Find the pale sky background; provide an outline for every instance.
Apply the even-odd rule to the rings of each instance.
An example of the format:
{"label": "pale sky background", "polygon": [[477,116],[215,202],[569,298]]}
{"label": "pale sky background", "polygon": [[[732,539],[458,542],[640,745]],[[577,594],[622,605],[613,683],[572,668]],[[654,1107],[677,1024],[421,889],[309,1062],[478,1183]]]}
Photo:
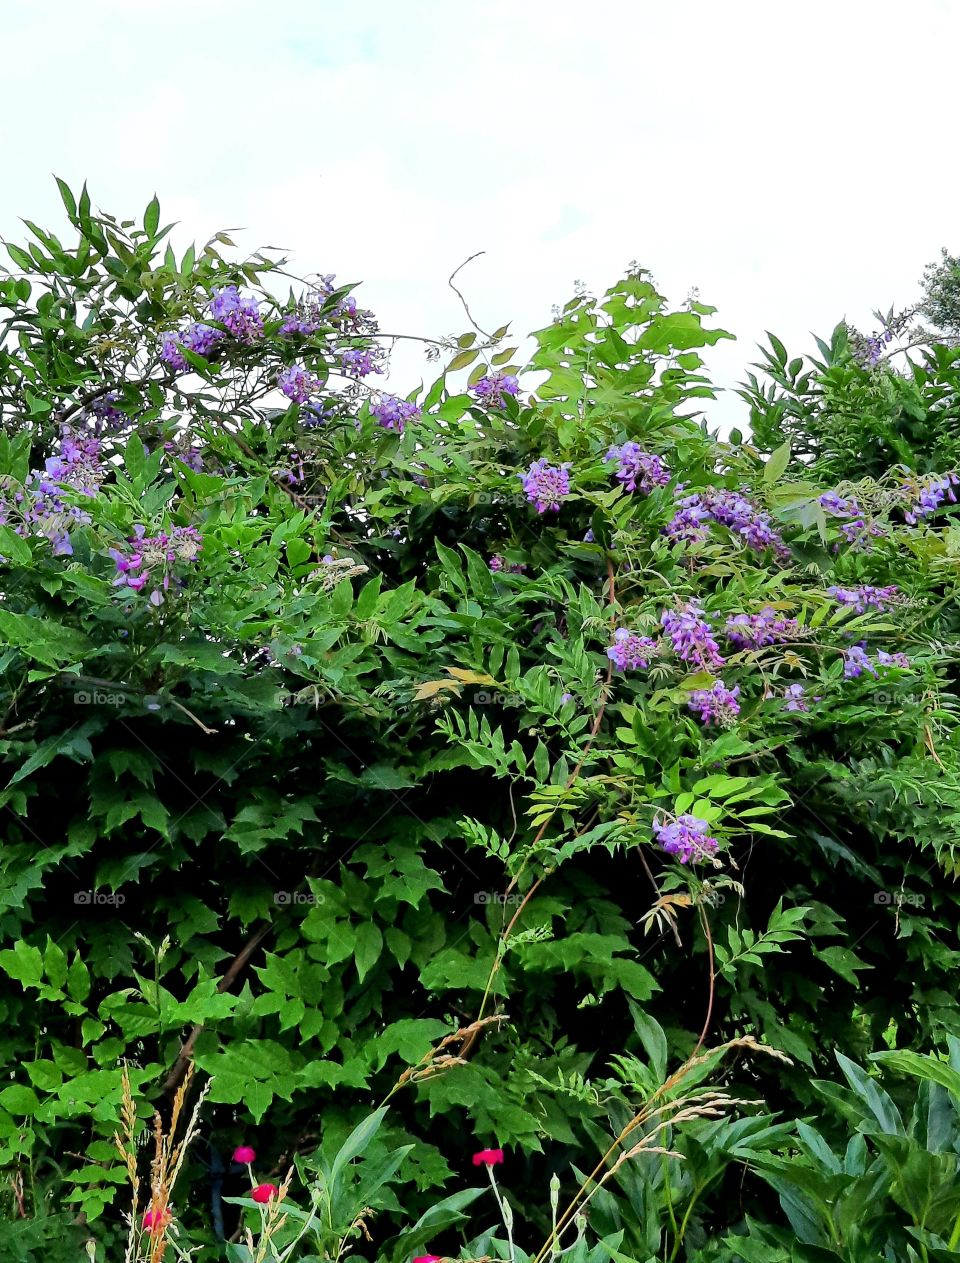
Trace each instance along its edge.
{"label": "pale sky background", "polygon": [[[176,241],[204,240],[219,228],[244,227],[243,247],[285,246],[299,270],[365,281],[359,296],[389,331],[444,335],[468,328],[446,278],[470,253],[486,250],[459,278],[479,323],[489,329],[510,320],[519,332],[542,326],[580,278],[594,290],[607,287],[636,257],[677,305],[695,285],[738,339],[708,353],[715,380],[731,387],[756,357],[755,345],[770,328],[797,354],[845,316],[870,332],[872,309],[915,300],[923,267],[945,246],[960,249],[957,143],[960,0],[684,0],[348,0],[163,0],[4,0],[0,5],[0,234],[19,242],[21,214],[57,231],[64,227],[52,172],[78,187],[86,177],[95,204],[121,217],[139,216],[155,190],[165,218],[182,221]],[[416,351],[395,360],[392,388],[404,390],[436,372]],[[741,420],[745,407],[731,394],[710,413],[724,428]]]}

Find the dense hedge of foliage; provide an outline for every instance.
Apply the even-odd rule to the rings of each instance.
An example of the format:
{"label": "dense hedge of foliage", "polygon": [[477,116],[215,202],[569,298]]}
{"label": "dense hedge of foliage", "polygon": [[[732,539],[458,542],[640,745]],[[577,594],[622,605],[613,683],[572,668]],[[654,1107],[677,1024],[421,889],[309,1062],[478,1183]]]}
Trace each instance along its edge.
{"label": "dense hedge of foliage", "polygon": [[[233,1149],[253,1143],[263,1171],[282,1174],[293,1154],[322,1163],[385,1097],[392,1099],[366,1157],[405,1164],[363,1202],[381,1213],[372,1245],[354,1232],[359,1256],[391,1258],[390,1233],[464,1182],[474,1149],[502,1148],[530,1232],[549,1230],[548,1177],[586,1170],[668,1069],[704,1048],[750,1037],[791,1059],[738,1054],[712,1069],[731,1091],[789,1121],[820,1107],[819,1079],[880,1049],[937,1048],[958,1034],[957,556],[950,430],[960,355],[938,348],[910,380],[859,362],[837,340],[803,385],[774,344],[773,387],[749,386],[757,444],[712,438],[695,410],[712,392],[697,351],[725,336],[698,302],[672,311],[641,272],[568,303],[521,368],[503,330],[432,344],[448,365],[434,385],[405,401],[376,389],[391,338],[333,277],[304,282],[281,298],[282,259],[224,257],[225,236],[177,260],[153,201],[140,223],[118,222],[61,186],[74,244],[35,227],[0,286],[0,447],[2,874],[0,1157],[9,1251],[46,1258],[72,1222],[109,1252],[122,1250],[128,1172],[114,1145],[127,1073],[139,1113],[164,1117],[190,1065],[209,1086],[202,1130],[178,1195],[177,1218],[218,1259],[248,1177]],[[746,1215],[783,1221],[758,1157],[787,1146],[787,1124],[762,1115],[724,1124],[696,1118],[665,1141],[685,1157],[628,1162],[592,1206],[596,1233],[617,1234],[619,1257],[734,1259],[721,1234],[746,1231]],[[835,400],[870,422],[876,445],[825,449]],[[455,1031],[448,1072],[402,1073]],[[788,1259],[773,1228],[757,1232],[754,1259]]]}

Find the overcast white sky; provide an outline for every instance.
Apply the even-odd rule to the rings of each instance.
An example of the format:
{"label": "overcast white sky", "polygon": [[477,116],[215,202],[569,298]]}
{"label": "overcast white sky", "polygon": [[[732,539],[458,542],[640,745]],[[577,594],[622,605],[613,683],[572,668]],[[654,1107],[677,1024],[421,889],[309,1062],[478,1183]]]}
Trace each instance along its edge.
{"label": "overcast white sky", "polygon": [[[480,325],[528,330],[549,322],[551,305],[569,298],[575,277],[604,288],[636,257],[677,304],[694,285],[738,339],[709,353],[716,379],[732,386],[752,360],[766,327],[795,351],[811,348],[810,330],[825,336],[842,316],[868,326],[872,308],[914,300],[921,272],[942,246],[960,249],[956,131],[960,0],[684,0],[284,0],[41,0],[5,0],[0,7],[0,234],[19,241],[19,215],[53,226],[61,215],[51,171],[78,185],[87,178],[95,204],[122,217],[140,213],[155,189],[183,244],[224,227],[243,227],[242,244],[286,246],[301,271],[335,271],[340,280],[364,280],[361,296],[391,332],[458,333],[468,327],[446,278],[470,253],[486,250],[460,277]],[[434,370],[409,354],[395,366],[393,386],[404,389]],[[725,426],[739,420],[744,406],[730,396],[712,415]]]}

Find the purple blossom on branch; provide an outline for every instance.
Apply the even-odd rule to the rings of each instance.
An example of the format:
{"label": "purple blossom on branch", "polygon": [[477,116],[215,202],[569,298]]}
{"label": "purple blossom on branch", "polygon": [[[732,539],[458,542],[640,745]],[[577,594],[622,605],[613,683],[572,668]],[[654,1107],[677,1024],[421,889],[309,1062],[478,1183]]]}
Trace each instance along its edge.
{"label": "purple blossom on branch", "polygon": [[916,525],[919,519],[929,516],[936,512],[945,500],[951,503],[958,503],[953,488],[960,485],[960,478],[954,471],[943,475],[931,475],[921,479],[915,479],[903,485],[901,492],[913,502],[904,513],[906,522],[911,525]]}
{"label": "purple blossom on branch", "polygon": [[297,404],[306,403],[310,397],[321,389],[322,383],[318,377],[299,365],[292,365],[281,372],[278,377],[277,384],[282,393],[293,402]]}
{"label": "purple blossom on branch", "polygon": [[691,602],[678,610],[664,610],[661,615],[661,622],[675,654],[682,660],[702,670],[710,671],[723,666],[725,661],[714,638],[709,623],[703,618],[701,608],[695,603]]}
{"label": "purple blossom on branch", "polygon": [[370,409],[371,414],[382,428],[402,434],[407,422],[419,419],[422,415],[422,409],[416,404],[388,394],[381,394],[371,402]]}
{"label": "purple blossom on branch", "polygon": [[862,585],[856,588],[848,589],[835,586],[827,589],[827,593],[839,604],[852,607],[858,615],[865,613],[871,608],[883,613],[903,599],[896,584],[878,588],[871,585]]}
{"label": "purple blossom on branch", "polygon": [[511,563],[501,554],[496,553],[490,556],[488,564],[490,571],[496,573],[506,572],[507,573],[523,573],[527,568],[525,563]]}
{"label": "purple blossom on branch", "polygon": [[646,669],[651,658],[656,654],[658,647],[655,641],[648,637],[639,635],[626,628],[618,628],[614,634],[614,643],[606,649],[607,656],[619,671]]}
{"label": "purple blossom on branch", "polygon": [[213,290],[213,296],[210,302],[210,314],[213,319],[224,325],[237,340],[251,345],[263,335],[263,318],[257,300],[251,296],[241,296],[236,284]]}
{"label": "purple blossom on branch", "polygon": [[610,448],[605,458],[605,462],[618,461],[616,476],[629,492],[639,491],[649,495],[655,488],[668,485],[671,479],[671,473],[663,460],[657,455],[644,452],[636,442],[627,442],[619,447],[614,446]]}
{"label": "purple blossom on branch", "polygon": [[733,724],[740,711],[738,699],[740,690],[738,685],[731,690],[726,687],[721,680],[717,680],[710,689],[692,691],[688,703],[688,708],[694,712],[699,711],[701,721],[706,725],[728,727]]}
{"label": "purple blossom on branch", "polygon": [[539,514],[549,511],[559,512],[560,503],[569,493],[570,485],[567,462],[558,467],[550,466],[546,458],[542,458],[532,463],[526,474],[519,475],[528,500],[533,504]]}
{"label": "purple blossom on branch", "polygon": [[709,859],[715,854],[718,848],[718,841],[708,834],[709,825],[707,821],[689,814],[684,814],[669,822],[658,818],[654,820],[653,830],[660,844],[667,853],[676,856],[681,864],[699,863]]}
{"label": "purple blossom on branch", "polygon": [[351,376],[363,377],[373,374],[383,374],[383,369],[379,349],[366,349],[352,348],[343,352],[341,359],[341,365],[343,372]]}
{"label": "purple blossom on branch", "polygon": [[194,322],[179,332],[168,332],[163,335],[160,354],[162,360],[176,371],[186,371],[190,366],[182,352],[185,349],[206,359],[217,343],[226,336],[222,331],[201,322]]}
{"label": "purple blossom on branch", "polygon": [[480,378],[471,388],[478,397],[494,407],[502,407],[504,395],[517,396],[519,387],[518,378],[512,374],[494,373]]}
{"label": "purple blossom on branch", "polygon": [[804,686],[797,682],[786,687],[784,691],[784,710],[791,712],[809,712],[809,706],[806,701]]}
{"label": "purple blossom on branch", "polygon": [[174,567],[179,562],[195,562],[202,546],[201,538],[195,527],[175,527],[168,533],[161,533],[154,537],[147,537],[145,527],[138,524],[128,542],[131,548],[125,552],[110,548],[109,553],[118,570],[112,586],[125,587],[137,592],[151,584],[150,603],[155,606],[161,605],[172,580]]}
{"label": "purple blossom on branch", "polygon": [[740,614],[728,617],[725,626],[727,637],[731,644],[740,649],[756,649],[796,638],[801,634],[801,629],[796,620],[779,616],[775,610],[766,606],[759,614]]}

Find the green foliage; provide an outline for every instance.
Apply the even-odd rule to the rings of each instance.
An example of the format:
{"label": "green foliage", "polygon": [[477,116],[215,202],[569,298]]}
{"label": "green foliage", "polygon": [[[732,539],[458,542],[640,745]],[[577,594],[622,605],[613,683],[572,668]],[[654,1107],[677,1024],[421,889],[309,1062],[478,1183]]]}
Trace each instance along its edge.
{"label": "green foliage", "polygon": [[[127,1174],[113,1147],[127,1067],[141,1121],[169,1106],[188,1060],[211,1080],[204,1142],[195,1146],[178,1212],[195,1241],[216,1252],[218,1196],[230,1237],[247,1180],[228,1160],[236,1143],[255,1142],[265,1172],[297,1159],[342,1232],[358,1198],[380,1211],[372,1253],[459,1186],[473,1148],[505,1146],[531,1226],[546,1236],[545,1173],[588,1169],[633,1102],[698,1047],[750,1036],[794,1059],[727,1071],[740,1096],[789,1119],[810,1109],[835,1052],[856,1061],[874,1047],[929,1048],[960,1027],[955,1004],[957,892],[956,538],[950,519],[904,527],[893,494],[877,492],[876,513],[890,531],[869,554],[850,549],[818,505],[835,468],[805,436],[811,411],[792,365],[769,417],[770,446],[715,441],[695,409],[713,393],[697,350],[724,337],[701,304],[673,312],[642,273],[630,273],[598,299],[578,295],[537,338],[538,388],[489,406],[457,375],[506,362],[505,332],[438,346],[450,362],[402,433],[378,424],[372,392],[341,372],[345,350],[372,347],[376,334],[343,313],[349,287],[311,294],[317,328],[291,338],[280,330],[300,296],[272,297],[282,262],[258,253],[234,262],[223,234],[177,261],[153,201],[138,223],[119,223],[61,187],[74,244],[34,227],[0,284],[0,474],[6,519],[0,528],[0,801],[6,810],[2,847],[0,1163],[10,1178],[0,1198],[10,1219],[76,1210],[104,1249],[119,1249]],[[706,1246],[743,1165],[782,1135],[770,1114],[684,1132],[684,1170],[622,1171],[595,1204],[610,1256]],[[666,651],[645,670],[614,672],[606,651],[618,626],[654,636],[663,611],[698,601],[721,633],[727,617],[769,608],[798,621],[796,639],[751,650],[724,644],[724,682],[741,686],[740,712],[729,729],[703,726],[686,703],[713,678]],[[162,336],[208,316],[211,292],[237,283],[261,301],[262,338],[224,338],[178,374],[161,355]],[[687,546],[667,536],[680,481],[687,491],[742,493],[787,541],[780,556],[718,522]],[[61,487],[73,515],[58,524],[23,514],[65,425],[102,446],[96,495]],[[139,526],[147,538],[193,527],[203,547],[150,594],[115,582]],[[682,865],[655,843],[653,822],[688,813],[706,821],[720,845],[716,865]],[[673,483],[633,494],[614,478],[607,449],[631,440],[668,462]],[[537,459],[571,468],[560,512],[538,515],[519,487]],[[897,584],[907,599],[894,613],[839,608],[828,587]],[[858,640],[911,658],[878,678],[844,679],[843,651]],[[297,362],[317,378],[325,423],[276,392],[277,375]],[[856,380],[838,338],[807,382],[818,400]],[[387,1098],[394,1104],[359,1159],[334,1165],[345,1139]],[[811,711],[787,711],[783,688],[803,682]],[[881,484],[889,447],[865,450]],[[429,1053],[459,1029],[443,1062]],[[491,552],[524,570],[489,569]]]}

